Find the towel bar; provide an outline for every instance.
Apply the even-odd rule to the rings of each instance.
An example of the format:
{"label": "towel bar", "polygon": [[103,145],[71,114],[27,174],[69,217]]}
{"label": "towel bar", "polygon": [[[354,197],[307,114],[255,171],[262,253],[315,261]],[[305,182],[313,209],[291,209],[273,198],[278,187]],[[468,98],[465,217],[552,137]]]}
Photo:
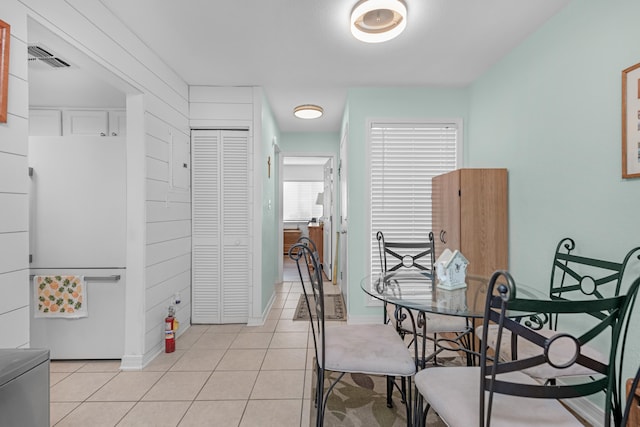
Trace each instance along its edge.
{"label": "towel bar", "polygon": [[[108,276],[84,276],[84,280],[87,281],[119,281],[121,277],[121,275],[110,275]],[[30,279],[34,279],[35,275],[29,275]]]}

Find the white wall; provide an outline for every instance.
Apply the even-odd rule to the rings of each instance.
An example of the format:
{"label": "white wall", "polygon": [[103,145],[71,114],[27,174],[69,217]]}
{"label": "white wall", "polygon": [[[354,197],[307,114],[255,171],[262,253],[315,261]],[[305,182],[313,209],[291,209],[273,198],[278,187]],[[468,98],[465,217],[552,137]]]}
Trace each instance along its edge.
{"label": "white wall", "polygon": [[183,141],[189,137],[187,85],[121,23],[97,0],[4,0],[2,19],[12,25],[12,49],[9,106],[9,123],[0,125],[0,196],[3,209],[0,224],[0,288],[5,293],[7,287],[22,284],[19,291],[12,290],[13,298],[5,298],[0,304],[0,320],[9,334],[0,335],[0,347],[28,346],[28,278],[27,189],[28,185],[26,156],[28,105],[26,44],[28,15],[100,64],[124,84],[128,93],[127,184],[128,231],[127,268],[128,275],[124,367],[134,369],[142,366],[163,349],[163,319],[174,292],[180,291],[183,300],[177,315],[183,326],[189,324],[190,250],[190,197],[188,191],[172,189],[170,183],[170,138]]}
{"label": "white wall", "polygon": [[28,176],[27,171],[28,111],[27,58],[27,21],[24,7],[15,1],[3,2],[1,19],[11,25],[9,82],[8,89],[8,114],[7,123],[0,123],[0,207],[0,275],[0,293],[4,296],[0,300],[0,322],[3,326],[0,336],[0,348],[28,347],[29,343],[28,242]]}

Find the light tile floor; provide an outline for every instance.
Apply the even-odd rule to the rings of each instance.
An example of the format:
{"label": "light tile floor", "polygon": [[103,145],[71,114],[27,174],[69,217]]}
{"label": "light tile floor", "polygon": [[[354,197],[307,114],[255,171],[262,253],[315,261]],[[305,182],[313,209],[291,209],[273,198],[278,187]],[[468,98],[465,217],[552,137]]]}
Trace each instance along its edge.
{"label": "light tile floor", "polygon": [[[178,338],[175,352],[160,355],[141,371],[119,371],[120,361],[52,361],[51,366],[51,425],[58,427],[71,426],[257,426],[297,427],[309,425],[313,342],[309,340],[309,322],[291,320],[302,289],[298,282],[286,281],[276,287],[276,300],[263,326],[251,327],[244,325],[193,325]],[[336,292],[338,287],[328,284],[325,292]],[[340,327],[345,322],[329,322],[328,327]],[[295,280],[295,276],[285,275],[285,280]]]}

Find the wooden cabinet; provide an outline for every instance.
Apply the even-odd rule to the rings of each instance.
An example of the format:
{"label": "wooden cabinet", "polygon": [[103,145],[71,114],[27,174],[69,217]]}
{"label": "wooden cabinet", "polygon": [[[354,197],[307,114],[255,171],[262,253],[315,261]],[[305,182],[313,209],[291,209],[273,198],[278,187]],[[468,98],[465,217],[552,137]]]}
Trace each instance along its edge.
{"label": "wooden cabinet", "polygon": [[508,269],[508,217],[507,194],[507,169],[460,169],[432,178],[432,189],[433,228],[435,243],[436,259],[446,247],[453,251],[457,249],[470,261],[466,274],[490,276],[496,269]]}
{"label": "wooden cabinet", "polygon": [[288,255],[290,249],[298,240],[302,234],[299,229],[284,229],[283,233],[284,233],[283,255]]}
{"label": "wooden cabinet", "polygon": [[309,223],[308,226],[309,233],[309,237],[315,244],[319,255],[319,259],[321,264],[323,263],[323,224],[317,223]]}

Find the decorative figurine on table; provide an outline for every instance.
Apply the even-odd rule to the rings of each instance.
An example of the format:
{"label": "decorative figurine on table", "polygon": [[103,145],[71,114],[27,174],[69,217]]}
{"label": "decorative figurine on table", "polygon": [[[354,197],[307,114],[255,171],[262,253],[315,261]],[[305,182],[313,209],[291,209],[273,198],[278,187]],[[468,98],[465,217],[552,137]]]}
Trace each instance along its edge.
{"label": "decorative figurine on table", "polygon": [[439,257],[435,266],[438,282],[437,287],[442,289],[451,290],[458,289],[466,287],[466,270],[469,263],[467,259],[457,250],[453,252],[446,248]]}

